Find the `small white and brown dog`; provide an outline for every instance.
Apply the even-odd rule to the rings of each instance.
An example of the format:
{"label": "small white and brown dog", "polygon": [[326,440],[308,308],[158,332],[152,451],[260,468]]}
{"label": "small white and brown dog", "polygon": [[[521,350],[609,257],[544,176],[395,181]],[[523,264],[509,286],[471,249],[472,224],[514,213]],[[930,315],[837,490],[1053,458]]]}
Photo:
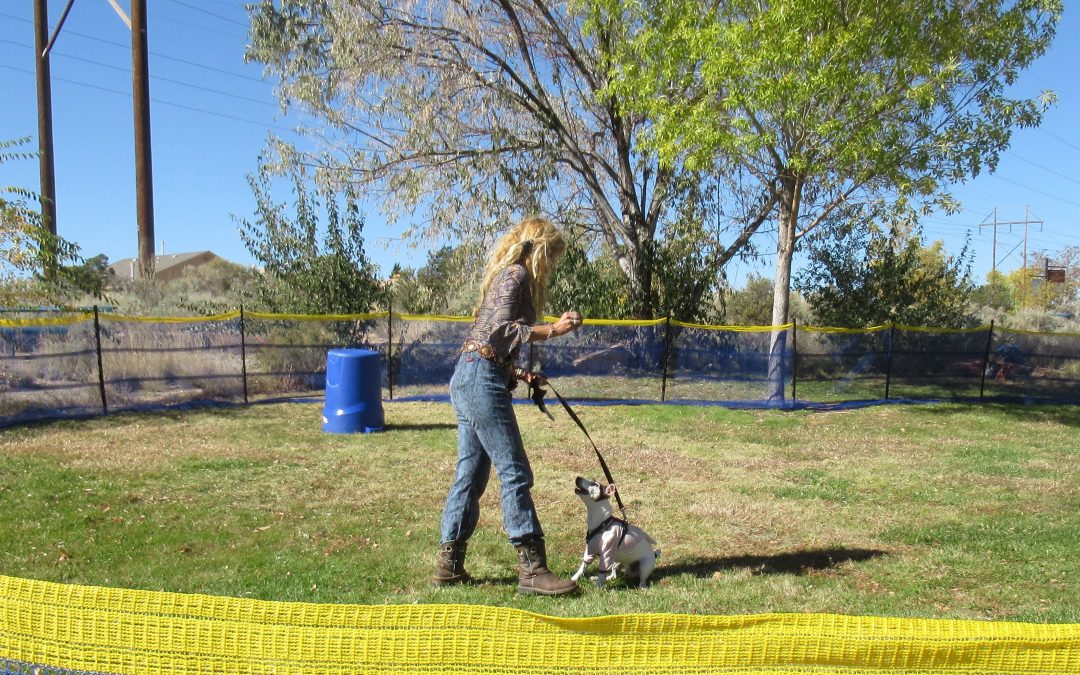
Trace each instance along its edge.
{"label": "small white and brown dog", "polygon": [[654,570],[660,550],[651,548],[656,542],[640,528],[613,516],[610,498],[617,491],[614,484],[605,486],[585,478],[576,477],[575,492],[587,507],[587,526],[586,545],[581,564],[571,578],[574,582],[583,576],[588,565],[595,559],[599,558],[599,567],[596,585],[601,589],[609,578],[615,578],[619,570],[623,570],[624,576],[634,576],[635,570],[639,581],[639,587],[644,588],[650,575]]}

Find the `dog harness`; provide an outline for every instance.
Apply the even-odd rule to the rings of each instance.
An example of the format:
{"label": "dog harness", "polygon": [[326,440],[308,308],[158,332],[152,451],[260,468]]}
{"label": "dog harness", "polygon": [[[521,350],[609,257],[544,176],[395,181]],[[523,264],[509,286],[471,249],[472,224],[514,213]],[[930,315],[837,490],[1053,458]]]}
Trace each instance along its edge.
{"label": "dog harness", "polygon": [[[611,571],[611,567],[615,560],[616,553],[622,546],[627,535],[629,524],[624,520],[609,515],[604,521],[587,533],[586,538],[586,552],[599,558],[598,571],[606,575]],[[604,533],[611,527],[619,527],[618,541],[604,541]],[[595,539],[595,547],[591,544]]]}
{"label": "dog harness", "polygon": [[619,524],[623,529],[617,547],[622,545],[626,535],[629,524],[627,521],[615,517],[612,515],[607,517],[604,521],[594,528],[588,531],[585,539],[587,543],[595,536],[614,524]]}

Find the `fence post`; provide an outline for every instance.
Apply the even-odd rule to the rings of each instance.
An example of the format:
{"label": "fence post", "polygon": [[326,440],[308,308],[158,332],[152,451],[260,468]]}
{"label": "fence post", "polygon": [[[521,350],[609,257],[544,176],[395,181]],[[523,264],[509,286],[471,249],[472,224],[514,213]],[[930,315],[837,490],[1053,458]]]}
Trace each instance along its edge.
{"label": "fence post", "polygon": [[981,373],[980,384],[980,393],[979,398],[982,399],[984,394],[986,375],[989,363],[989,358],[993,336],[994,326],[994,320],[991,320],[990,327],[986,343],[984,354],[984,359]]}
{"label": "fence post", "polygon": [[239,305],[240,319],[239,323],[241,344],[242,370],[242,376],[243,396],[245,404],[249,403],[248,376],[246,365],[246,333],[244,307],[242,303]]}
{"label": "fence post", "polygon": [[666,401],[666,384],[668,377],[669,361],[670,357],[671,335],[671,321],[670,312],[665,318],[665,332],[662,362],[662,381],[661,402]]}
{"label": "fence post", "polygon": [[893,350],[895,335],[895,322],[890,321],[890,326],[886,374],[885,395],[885,399],[889,399],[890,395],[891,371],[893,356]]}
{"label": "fence post", "polygon": [[104,415],[108,415],[108,407],[104,380],[100,325],[98,305],[94,305],[94,321],[95,343],[98,372],[98,383],[100,396]]}
{"label": "fence post", "polygon": [[792,321],[792,329],[793,337],[792,341],[793,353],[792,378],[792,400],[793,406],[797,399],[797,387],[796,383],[797,379],[798,354],[797,341],[797,320],[793,316]]}
{"label": "fence post", "polygon": [[393,401],[394,366],[393,357],[393,339],[392,324],[393,318],[392,301],[388,306],[388,334],[387,357],[387,375],[388,381],[389,399]]}

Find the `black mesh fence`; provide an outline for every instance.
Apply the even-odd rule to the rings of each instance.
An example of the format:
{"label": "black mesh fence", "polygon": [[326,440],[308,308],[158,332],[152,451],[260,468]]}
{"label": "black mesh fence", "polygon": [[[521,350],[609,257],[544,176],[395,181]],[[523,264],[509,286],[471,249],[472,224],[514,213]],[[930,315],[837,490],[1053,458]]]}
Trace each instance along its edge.
{"label": "black mesh fence", "polygon": [[[340,348],[359,348],[379,351],[384,364],[381,375],[384,392],[390,389],[389,371],[384,365],[390,352],[388,312],[360,315],[299,315],[248,313],[243,314],[242,363],[233,364],[233,373],[243,372],[248,400],[262,400],[272,398],[320,395],[324,392],[328,350]],[[240,341],[239,326],[235,334]]]}
{"label": "black mesh fence", "polygon": [[[109,317],[102,315],[98,322],[99,326],[103,404],[110,411],[130,410],[195,401],[228,403],[243,401],[242,353],[238,318],[231,315],[208,317],[197,322],[156,319]],[[99,373],[86,373],[86,379],[94,381]]]}
{"label": "black mesh fence", "polygon": [[[705,326],[665,320],[635,321],[589,320],[578,332],[522,350],[519,366],[541,369],[564,396],[580,400],[701,402],[729,404],[794,406],[897,399],[1004,400],[1080,403],[1080,334],[1023,332],[990,326],[960,330],[891,325],[858,330],[799,326],[755,327]],[[0,321],[0,424],[192,403],[237,403],[270,399],[323,396],[329,349],[362,348],[380,353],[383,398],[396,400],[445,399],[457,355],[470,324],[470,318],[375,313],[360,315],[318,316],[237,312],[198,318],[123,317],[93,312],[47,316],[13,315]],[[524,386],[514,393],[524,398]]]}
{"label": "black mesh fence", "polygon": [[794,330],[790,327],[779,327],[775,331],[767,327],[725,327],[688,324],[672,321],[670,328],[670,344],[666,385],[666,398],[678,401],[715,401],[750,404],[791,398],[794,346]]}
{"label": "black mesh fence", "polygon": [[837,402],[880,399],[886,397],[886,382],[888,381],[890,330],[885,327],[861,330],[819,328],[799,326],[795,331],[794,359],[795,363],[795,397],[818,402]]}
{"label": "black mesh fence", "polygon": [[631,321],[599,320],[587,322],[577,331],[547,342],[534,343],[530,349],[531,367],[545,373],[563,396],[581,399],[631,401],[659,401],[664,394],[665,321]]}
{"label": "black mesh fence", "polygon": [[98,376],[97,344],[93,314],[79,314],[70,316],[19,318],[0,320],[0,423],[63,416],[82,416],[103,413],[102,398]]}
{"label": "black mesh fence", "polygon": [[[460,350],[471,324],[469,318],[407,315],[393,315],[388,323],[392,337],[393,351],[390,361],[393,378],[393,398],[426,397],[439,397],[447,395],[448,386]],[[388,383],[387,394],[391,394]]]}
{"label": "black mesh fence", "polygon": [[999,329],[995,329],[989,339],[984,396],[1008,400],[1080,402],[1080,334],[1053,334]]}

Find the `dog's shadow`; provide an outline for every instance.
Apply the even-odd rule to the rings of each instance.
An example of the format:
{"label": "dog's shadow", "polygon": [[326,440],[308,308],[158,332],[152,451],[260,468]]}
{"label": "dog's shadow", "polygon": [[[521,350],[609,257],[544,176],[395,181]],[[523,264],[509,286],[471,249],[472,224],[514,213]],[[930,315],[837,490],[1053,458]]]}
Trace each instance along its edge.
{"label": "dog's shadow", "polygon": [[[799,576],[828,570],[848,562],[861,562],[888,555],[888,551],[856,548],[831,548],[827,549],[807,549],[770,555],[747,555],[716,558],[696,558],[673,564],[664,564],[662,557],[648,581],[650,586],[662,578],[688,574],[701,578],[711,578],[717,573],[730,570],[747,569],[752,576],[767,575],[788,575]],[[495,576],[483,578],[474,578],[474,584],[505,584],[517,582],[517,578],[513,576]],[[621,574],[609,582],[612,588],[627,587],[636,587],[636,580],[629,580]],[[595,576],[595,565],[590,568],[591,576]]]}
{"label": "dog's shadow", "polygon": [[873,549],[849,548],[829,548],[800,550],[769,555],[746,555],[715,558],[703,558],[691,559],[671,565],[659,564],[650,581],[663,577],[689,574],[703,578],[709,578],[719,572],[742,569],[750,571],[751,575],[788,575],[799,576],[828,570],[848,562],[863,562],[889,554],[885,551]]}

